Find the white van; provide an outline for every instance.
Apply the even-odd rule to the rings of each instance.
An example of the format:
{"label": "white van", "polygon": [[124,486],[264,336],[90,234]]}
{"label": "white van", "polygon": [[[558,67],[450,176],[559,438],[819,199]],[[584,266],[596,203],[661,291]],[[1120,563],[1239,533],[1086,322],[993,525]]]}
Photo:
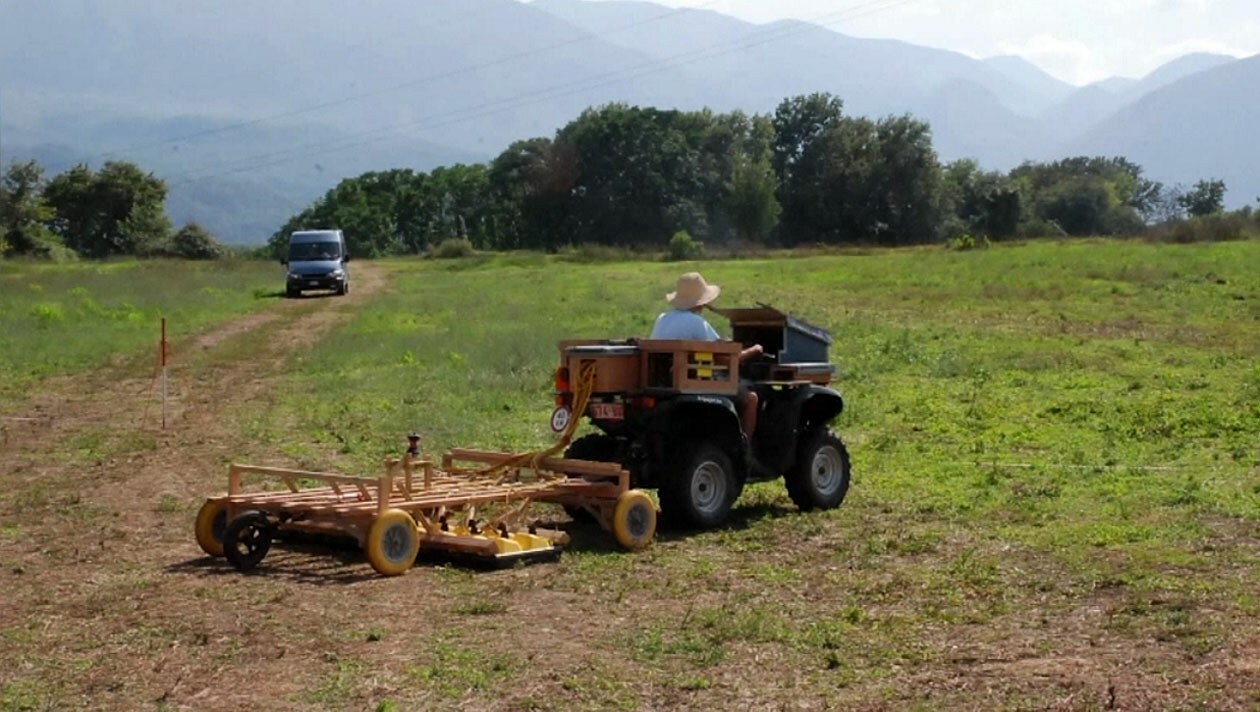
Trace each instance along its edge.
{"label": "white van", "polygon": [[350,290],[350,279],[347,264],[350,259],[342,230],[312,230],[293,232],[290,237],[287,255],[280,262],[287,266],[286,296],[297,297],[305,290],[330,290],[339,295],[345,295]]}

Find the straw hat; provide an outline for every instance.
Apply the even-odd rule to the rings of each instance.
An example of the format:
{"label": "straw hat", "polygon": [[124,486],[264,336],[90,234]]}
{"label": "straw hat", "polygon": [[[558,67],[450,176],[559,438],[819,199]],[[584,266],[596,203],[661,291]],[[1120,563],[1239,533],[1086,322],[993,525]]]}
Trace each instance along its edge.
{"label": "straw hat", "polygon": [[706,283],[703,277],[697,272],[685,273],[678,279],[676,291],[666,294],[666,300],[677,309],[690,309],[707,304],[716,299],[720,292],[720,287]]}

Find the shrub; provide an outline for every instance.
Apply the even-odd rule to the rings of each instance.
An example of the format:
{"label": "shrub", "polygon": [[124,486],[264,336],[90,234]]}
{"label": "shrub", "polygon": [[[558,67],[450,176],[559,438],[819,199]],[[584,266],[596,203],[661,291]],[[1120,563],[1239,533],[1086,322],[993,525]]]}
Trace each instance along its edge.
{"label": "shrub", "polygon": [[668,260],[673,261],[679,261],[699,259],[703,254],[703,243],[694,239],[686,230],[675,233],[669,243]]}
{"label": "shrub", "polygon": [[578,245],[565,248],[559,254],[558,258],[562,261],[581,264],[621,262],[639,259],[634,252],[628,248],[594,243],[583,243]]}
{"label": "shrub", "polygon": [[1020,238],[1063,237],[1068,235],[1059,224],[1051,220],[1034,219],[1020,224],[1016,234]]}
{"label": "shrub", "polygon": [[173,237],[170,250],[173,256],[193,260],[219,259],[226,256],[227,251],[213,236],[210,232],[194,221],[183,226]]}
{"label": "shrub", "polygon": [[475,248],[467,238],[448,238],[429,250],[428,257],[435,259],[455,259],[473,256],[476,252]]}
{"label": "shrub", "polygon": [[991,243],[988,237],[983,235],[977,238],[969,234],[964,234],[948,241],[947,245],[948,249],[959,251],[966,251],[976,249],[986,249],[990,247]]}
{"label": "shrub", "polygon": [[1226,214],[1220,214],[1174,221],[1154,227],[1146,233],[1146,239],[1157,242],[1186,243],[1233,241],[1245,239],[1254,228],[1247,214],[1240,211]]}

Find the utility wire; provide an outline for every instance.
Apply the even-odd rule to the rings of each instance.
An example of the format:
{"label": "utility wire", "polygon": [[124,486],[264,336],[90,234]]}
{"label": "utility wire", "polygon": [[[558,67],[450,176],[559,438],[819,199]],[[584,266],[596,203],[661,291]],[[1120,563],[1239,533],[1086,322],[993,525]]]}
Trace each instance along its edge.
{"label": "utility wire", "polygon": [[[388,94],[414,89],[427,83],[450,79],[507,64],[532,56],[598,39],[603,35],[592,32],[584,32],[577,37],[542,47],[533,48],[477,64],[421,77],[388,87],[351,95],[278,113],[193,132],[176,137],[108,151],[91,156],[75,163],[103,160],[124,154],[130,154],[250,127],[278,120],[291,118]],[[600,31],[611,34],[650,24],[689,10],[702,9],[715,4],[720,0],[709,0],[693,7],[679,8],[634,22]],[[452,25],[457,21],[444,22],[440,27]],[[61,168],[68,168],[71,164],[64,164]]]}
{"label": "utility wire", "polygon": [[223,162],[188,172],[172,181],[171,185],[184,185],[285,163],[306,155],[335,153],[371,144],[405,130],[438,128],[528,105],[579,93],[600,87],[646,76],[673,68],[766,44],[807,31],[891,10],[916,0],[874,0],[766,32],[753,34],[659,60],[587,77],[578,81],[545,88],[449,112],[435,114],[418,120],[357,133],[337,143],[317,142],[248,157],[244,160]]}

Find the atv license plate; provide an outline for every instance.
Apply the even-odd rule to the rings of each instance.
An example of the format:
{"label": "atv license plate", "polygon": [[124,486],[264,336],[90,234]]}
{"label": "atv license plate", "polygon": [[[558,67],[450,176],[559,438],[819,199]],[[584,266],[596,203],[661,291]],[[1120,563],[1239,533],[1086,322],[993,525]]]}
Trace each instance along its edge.
{"label": "atv license plate", "polygon": [[624,419],[624,405],[620,403],[594,403],[590,405],[590,414],[592,418],[602,420],[620,420]]}

